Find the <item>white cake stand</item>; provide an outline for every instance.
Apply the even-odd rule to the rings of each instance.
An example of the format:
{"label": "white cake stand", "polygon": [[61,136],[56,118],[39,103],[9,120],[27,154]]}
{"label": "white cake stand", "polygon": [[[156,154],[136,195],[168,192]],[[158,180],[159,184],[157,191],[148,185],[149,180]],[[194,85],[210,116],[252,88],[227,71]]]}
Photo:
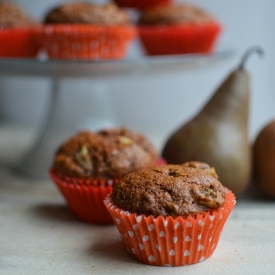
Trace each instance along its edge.
{"label": "white cake stand", "polygon": [[[47,78],[51,80],[51,97],[49,107],[43,123],[37,131],[34,141],[16,165],[16,169],[24,174],[39,177],[47,177],[50,164],[57,146],[84,125],[85,121],[85,127],[94,130],[98,129],[102,127],[115,125],[116,123],[110,111],[110,102],[108,102],[108,91],[99,88],[95,91],[88,90],[84,91],[81,87],[81,82],[84,78],[95,82],[101,80],[106,81],[110,77],[128,77],[158,75],[201,68],[205,66],[209,66],[216,63],[229,58],[235,53],[231,50],[228,50],[209,55],[205,54],[165,56],[151,57],[139,56],[117,61],[64,61],[29,59],[0,59],[0,76],[41,77]],[[64,90],[64,82],[69,81],[78,88],[73,92],[67,93]],[[93,93],[93,102],[86,101],[85,93]],[[68,107],[64,110],[64,105],[67,101]],[[100,113],[93,110],[98,107]]]}

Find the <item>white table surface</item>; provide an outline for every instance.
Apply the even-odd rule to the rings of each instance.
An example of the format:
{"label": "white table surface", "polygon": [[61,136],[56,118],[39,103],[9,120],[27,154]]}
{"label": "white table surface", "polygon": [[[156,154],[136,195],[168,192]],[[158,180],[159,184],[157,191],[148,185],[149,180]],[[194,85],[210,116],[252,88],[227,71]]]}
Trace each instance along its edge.
{"label": "white table surface", "polygon": [[63,199],[57,189],[48,178],[43,180],[28,177],[15,173],[12,168],[31,140],[33,132],[26,129],[0,125],[0,274],[7,275],[42,274],[61,275],[80,274],[128,274],[159,274],[191,274],[212,274],[275,274],[275,201],[268,201],[257,197],[251,187],[246,196],[239,199],[225,226],[217,248],[212,256],[203,262],[190,266],[166,268],[145,265],[134,260],[126,251],[115,226],[98,226],[84,223],[76,219],[69,211]]}

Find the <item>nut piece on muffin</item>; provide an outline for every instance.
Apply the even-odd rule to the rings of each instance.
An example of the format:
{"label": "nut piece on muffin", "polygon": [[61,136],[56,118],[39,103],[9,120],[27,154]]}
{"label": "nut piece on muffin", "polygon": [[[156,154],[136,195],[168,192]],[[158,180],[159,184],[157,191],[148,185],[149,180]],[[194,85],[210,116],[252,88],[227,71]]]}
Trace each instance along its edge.
{"label": "nut piece on muffin", "polygon": [[124,175],[137,169],[149,166],[154,164],[157,158],[157,154],[156,150],[151,142],[141,134],[133,132],[126,128],[119,128],[117,129],[106,129],[95,133],[87,131],[80,132],[61,145],[55,156],[53,168],[57,171],[68,176],[82,178],[92,177],[95,178],[119,178]]}
{"label": "nut piece on muffin", "polygon": [[138,24],[154,25],[187,24],[185,23],[192,24],[198,24],[210,22],[215,20],[214,17],[209,14],[203,10],[197,7],[184,4],[179,5],[167,5],[154,7],[146,10],[142,13]]}
{"label": "nut piece on muffin", "polygon": [[45,24],[84,24],[107,25],[126,25],[131,23],[130,18],[127,13],[123,10],[119,8],[114,4],[98,5],[86,2],[79,2],[75,3],[70,3],[64,4],[55,8],[48,12],[45,18]]}
{"label": "nut piece on muffin", "polygon": [[17,5],[5,2],[0,2],[0,29],[17,28],[22,28],[31,27],[37,25],[37,24],[34,19],[31,18],[24,9]]}
{"label": "nut piece on muffin", "polygon": [[211,175],[211,168],[209,165],[197,162],[194,162],[182,165],[168,165],[146,168],[127,175],[119,180],[119,181],[114,187],[112,198],[115,204],[124,210],[134,213],[165,217],[170,216],[175,217],[192,215],[200,213],[209,209],[215,209],[221,207],[225,201],[226,190],[216,177]]}

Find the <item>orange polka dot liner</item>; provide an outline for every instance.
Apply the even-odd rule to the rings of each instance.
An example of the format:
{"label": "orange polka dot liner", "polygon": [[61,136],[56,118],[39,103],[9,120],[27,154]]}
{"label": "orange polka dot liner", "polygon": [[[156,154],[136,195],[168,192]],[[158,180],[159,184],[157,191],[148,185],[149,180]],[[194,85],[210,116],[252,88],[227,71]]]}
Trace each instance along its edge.
{"label": "orange polka dot liner", "polygon": [[0,29],[0,57],[17,58],[35,58],[37,55],[40,47],[36,44],[34,36],[34,30],[27,28],[23,28],[21,29]]}
{"label": "orange polka dot liner", "polygon": [[145,10],[145,9],[153,7],[153,6],[166,5],[172,4],[175,1],[171,0],[115,0],[116,4],[121,7],[128,8],[135,8],[141,10]]}
{"label": "orange polka dot liner", "polygon": [[154,218],[151,214],[150,216],[140,215],[134,213],[130,213],[119,208],[114,204],[110,194],[104,201],[104,202],[116,225],[127,250],[132,257],[145,264],[159,266],[181,266],[194,264],[203,261],[211,256],[216,248],[225,223],[233,208],[236,202],[234,194],[229,190],[227,190],[225,201],[222,207],[215,210],[210,210],[196,215],[185,217],[180,216],[175,218],[169,216],[165,218],[161,216]]}
{"label": "orange polka dot liner", "polygon": [[216,22],[210,22],[212,23],[198,24],[192,24],[164,25],[154,26],[140,25],[138,29],[141,42],[145,51],[149,55],[160,55],[183,54],[206,53],[211,53],[215,50],[216,43],[221,32],[221,28],[220,23]]}
{"label": "orange polka dot liner", "polygon": [[131,26],[102,26],[70,24],[60,24],[56,25],[48,25],[36,30],[36,39],[41,48],[46,52],[48,58],[53,59],[99,60],[104,59],[123,59],[127,54],[130,44],[137,35],[135,27]]}

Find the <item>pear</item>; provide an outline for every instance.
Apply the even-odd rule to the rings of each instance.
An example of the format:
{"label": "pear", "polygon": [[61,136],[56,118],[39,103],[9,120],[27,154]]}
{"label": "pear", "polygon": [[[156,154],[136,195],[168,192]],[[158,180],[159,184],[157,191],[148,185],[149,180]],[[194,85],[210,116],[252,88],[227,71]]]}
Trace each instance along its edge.
{"label": "pear", "polygon": [[273,120],[266,125],[265,125],[256,137],[253,147],[253,156],[254,174],[256,183],[262,193],[268,197],[275,198],[275,120]]}
{"label": "pear", "polygon": [[162,153],[163,158],[169,163],[180,164],[189,161],[201,161],[207,163],[215,168],[222,184],[234,192],[236,196],[240,196],[247,186],[250,180],[251,170],[251,150],[249,142],[248,123],[249,116],[250,94],[249,76],[244,69],[244,64],[253,51],[262,54],[262,50],[258,47],[252,47],[244,54],[239,67],[230,74],[220,86],[207,103],[197,115],[171,135],[165,143]]}

